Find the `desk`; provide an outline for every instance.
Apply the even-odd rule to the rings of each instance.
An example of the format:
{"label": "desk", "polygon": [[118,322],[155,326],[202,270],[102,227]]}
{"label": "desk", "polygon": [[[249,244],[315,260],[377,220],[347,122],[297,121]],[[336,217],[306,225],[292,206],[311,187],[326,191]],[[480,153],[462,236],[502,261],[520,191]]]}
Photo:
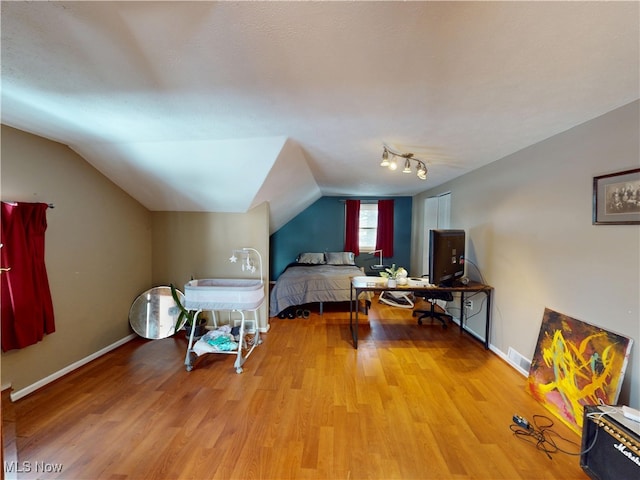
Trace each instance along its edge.
{"label": "desk", "polygon": [[486,309],[485,330],[485,338],[484,343],[485,349],[489,349],[490,316],[491,314],[491,297],[493,289],[491,286],[471,281],[466,285],[459,285],[448,287],[419,287],[404,285],[406,286],[389,287],[384,283],[366,284],[361,281],[356,282],[352,280],[350,292],[350,329],[352,336],[354,348],[358,346],[359,307],[355,305],[355,326],[353,321],[354,317],[354,305],[362,292],[374,292],[381,293],[385,291],[393,291],[416,292],[420,291],[443,292],[460,292],[460,333],[464,332],[464,300],[465,294],[471,293],[475,294],[481,292],[485,294],[487,299]]}

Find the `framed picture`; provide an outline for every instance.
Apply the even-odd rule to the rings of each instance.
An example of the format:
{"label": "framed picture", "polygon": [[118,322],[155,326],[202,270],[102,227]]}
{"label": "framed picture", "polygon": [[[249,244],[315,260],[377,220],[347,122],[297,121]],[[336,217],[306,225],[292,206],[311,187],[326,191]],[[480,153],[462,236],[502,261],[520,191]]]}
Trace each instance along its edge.
{"label": "framed picture", "polygon": [[610,224],[640,224],[640,168],[594,177],[593,182],[593,225]]}

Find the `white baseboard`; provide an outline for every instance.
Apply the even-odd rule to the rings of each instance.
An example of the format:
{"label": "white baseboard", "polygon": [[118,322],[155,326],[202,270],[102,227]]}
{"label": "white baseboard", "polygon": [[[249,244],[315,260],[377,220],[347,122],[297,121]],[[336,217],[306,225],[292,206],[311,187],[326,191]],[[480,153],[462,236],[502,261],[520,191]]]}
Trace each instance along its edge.
{"label": "white baseboard", "polygon": [[88,363],[113,350],[138,337],[135,333],[130,335],[72,364],[20,390],[11,393],[10,397],[12,401],[16,401],[71,372]]}

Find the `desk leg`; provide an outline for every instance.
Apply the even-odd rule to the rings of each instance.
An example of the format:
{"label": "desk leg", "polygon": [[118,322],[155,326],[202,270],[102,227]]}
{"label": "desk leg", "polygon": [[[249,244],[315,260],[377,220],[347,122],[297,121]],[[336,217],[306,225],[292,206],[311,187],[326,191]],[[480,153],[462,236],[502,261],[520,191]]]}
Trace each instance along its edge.
{"label": "desk leg", "polygon": [[485,336],[485,349],[489,350],[489,342],[490,326],[491,304],[491,290],[485,291],[487,299],[486,311]]}
{"label": "desk leg", "polygon": [[459,323],[460,333],[463,333],[464,329],[464,319],[465,315],[464,300],[464,291],[460,291],[460,321]]}
{"label": "desk leg", "polygon": [[[354,289],[352,285],[350,288],[350,330],[351,330],[353,345],[356,350],[358,346],[358,307],[356,304],[355,311],[355,327],[354,329],[353,321],[354,299],[353,297]],[[358,292],[356,288],[356,301],[358,297]]]}
{"label": "desk leg", "polygon": [[357,349],[358,347],[359,321],[359,305],[357,305],[358,301],[359,293],[357,288],[355,291],[355,300],[356,304],[355,309],[355,318],[354,339],[354,348]]}

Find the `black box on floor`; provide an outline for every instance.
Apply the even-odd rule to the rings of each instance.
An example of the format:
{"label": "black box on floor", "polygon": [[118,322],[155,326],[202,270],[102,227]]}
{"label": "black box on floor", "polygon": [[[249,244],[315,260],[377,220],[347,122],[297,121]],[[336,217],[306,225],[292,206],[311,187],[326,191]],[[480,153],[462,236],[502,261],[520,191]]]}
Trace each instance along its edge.
{"label": "black box on floor", "polygon": [[640,478],[640,424],[624,417],[620,407],[610,406],[585,406],[584,410],[581,455],[580,464],[584,471],[594,480],[635,480]]}

